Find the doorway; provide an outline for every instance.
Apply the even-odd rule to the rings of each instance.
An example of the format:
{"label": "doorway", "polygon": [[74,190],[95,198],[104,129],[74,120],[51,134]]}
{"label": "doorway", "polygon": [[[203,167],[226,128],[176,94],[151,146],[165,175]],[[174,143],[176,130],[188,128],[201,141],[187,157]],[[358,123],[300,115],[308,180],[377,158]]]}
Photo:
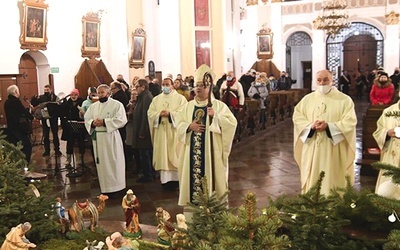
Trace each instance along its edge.
{"label": "doorway", "polygon": [[312,62],[310,61],[303,61],[301,62],[303,74],[303,88],[307,89],[310,93],[311,92],[312,82]]}
{"label": "doorway", "polygon": [[19,73],[22,75],[19,88],[20,90],[21,101],[26,101],[22,103],[25,105],[23,106],[28,106],[27,100],[30,101],[34,96],[38,94],[38,85],[37,68],[35,60],[28,54],[27,53],[23,54],[20,60],[19,69]]}

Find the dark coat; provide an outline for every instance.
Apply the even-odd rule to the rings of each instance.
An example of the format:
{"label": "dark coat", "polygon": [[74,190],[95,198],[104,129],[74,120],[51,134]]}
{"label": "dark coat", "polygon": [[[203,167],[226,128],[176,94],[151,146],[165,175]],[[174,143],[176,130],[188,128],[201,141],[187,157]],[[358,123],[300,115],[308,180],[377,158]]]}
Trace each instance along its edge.
{"label": "dark coat", "polygon": [[154,97],[161,93],[161,86],[158,84],[154,83],[150,82],[152,83],[149,83],[149,90],[151,93],[153,97]]}
{"label": "dark coat", "polygon": [[152,145],[149,126],[148,117],[147,113],[151,102],[152,102],[153,97],[149,90],[146,89],[138,95],[136,105],[133,112],[132,117],[132,127],[133,133],[132,144],[132,148],[141,149],[151,149]]}
{"label": "dark coat", "polygon": [[129,105],[129,99],[128,99],[126,94],[123,90],[119,90],[119,91],[112,95],[112,98],[122,103],[126,111],[127,108],[128,103]]}
{"label": "dark coat", "polygon": [[82,106],[83,100],[82,98],[78,97],[77,101],[73,102],[70,97],[67,101],[64,101],[61,105],[61,112],[60,117],[62,130],[61,140],[68,140],[68,138],[73,131],[71,125],[67,122],[70,121],[83,121],[83,118],[79,116],[79,111],[78,106]]}
{"label": "dark coat", "polygon": [[20,132],[24,134],[26,133],[27,135],[26,127],[21,126],[20,122],[20,118],[24,117],[28,119],[27,122],[30,122],[34,118],[32,114],[26,109],[18,98],[12,95],[9,95],[4,105],[5,112],[7,121],[7,124],[8,130],[12,130]]}

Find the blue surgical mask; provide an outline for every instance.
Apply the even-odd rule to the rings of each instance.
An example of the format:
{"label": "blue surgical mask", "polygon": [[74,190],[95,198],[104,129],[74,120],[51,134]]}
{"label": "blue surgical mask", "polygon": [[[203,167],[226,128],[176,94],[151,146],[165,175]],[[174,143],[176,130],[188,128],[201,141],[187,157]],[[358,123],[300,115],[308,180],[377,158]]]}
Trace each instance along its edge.
{"label": "blue surgical mask", "polygon": [[171,92],[171,88],[169,87],[164,86],[163,85],[162,90],[164,94],[169,94]]}
{"label": "blue surgical mask", "polygon": [[226,80],[227,78],[227,81],[232,81],[233,77],[229,76],[227,76]]}

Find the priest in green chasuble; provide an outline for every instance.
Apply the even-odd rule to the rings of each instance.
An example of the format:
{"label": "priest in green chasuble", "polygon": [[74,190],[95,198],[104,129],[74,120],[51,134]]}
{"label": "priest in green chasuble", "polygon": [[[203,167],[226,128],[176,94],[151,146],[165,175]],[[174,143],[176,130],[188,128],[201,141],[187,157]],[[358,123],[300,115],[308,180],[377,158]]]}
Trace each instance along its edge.
{"label": "priest in green chasuble", "polygon": [[[233,114],[224,103],[216,99],[211,95],[210,99],[212,106],[208,106],[208,99],[210,88],[210,82],[206,80],[203,81],[204,76],[213,75],[211,70],[207,65],[202,65],[196,70],[195,85],[195,98],[186,104],[183,109],[179,113],[177,121],[177,131],[179,140],[184,144],[184,148],[180,156],[178,167],[180,191],[178,205],[182,206],[186,206],[189,202],[193,202],[193,194],[202,192],[201,185],[201,179],[206,175],[208,183],[207,183],[209,192],[216,191],[218,196],[222,196],[228,189],[228,159],[231,149],[237,123],[236,119]],[[212,164],[211,155],[211,150],[214,155],[214,161]],[[210,125],[210,117],[213,119]],[[209,144],[212,139],[213,145]]]}
{"label": "priest in green chasuble", "polygon": [[[400,101],[392,105],[384,110],[377,122],[377,130],[372,134],[377,143],[381,151],[381,156],[380,161],[387,164],[390,164],[396,167],[400,167]],[[393,198],[399,199],[400,195],[400,187],[392,183],[390,176],[382,176],[382,169],[379,173],[376,185],[376,189],[375,192],[381,195]]]}
{"label": "priest in green chasuble", "polygon": [[181,110],[187,102],[185,97],[173,89],[173,80],[170,78],[165,78],[162,83],[162,93],[153,98],[148,110],[148,115],[150,132],[153,146],[153,165],[156,171],[160,171],[160,179],[162,184],[166,184],[172,181],[178,181],[178,175],[177,164],[178,156],[182,148],[182,144],[178,143],[176,129],[176,118],[177,112]]}
{"label": "priest in green chasuble", "polygon": [[333,80],[331,72],[327,70],[320,70],[316,76],[316,91],[307,95],[296,105],[293,116],[294,130],[294,158],[300,169],[301,183],[302,194],[306,192],[317,182],[321,171],[325,171],[325,177],[322,183],[321,193],[327,195],[333,187],[346,187],[346,176],[349,176],[353,185],[354,183],[354,164],[356,145],[356,128],[357,120],[352,99],[339,91],[333,86]]}

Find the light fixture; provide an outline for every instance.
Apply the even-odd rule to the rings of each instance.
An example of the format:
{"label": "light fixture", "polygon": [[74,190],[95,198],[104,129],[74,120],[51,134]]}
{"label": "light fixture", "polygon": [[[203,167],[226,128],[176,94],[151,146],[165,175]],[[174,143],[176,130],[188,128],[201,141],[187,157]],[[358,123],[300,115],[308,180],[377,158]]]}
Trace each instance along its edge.
{"label": "light fixture", "polygon": [[319,16],[313,21],[314,25],[314,28],[321,30],[325,30],[329,35],[334,35],[338,33],[341,29],[349,27],[351,23],[348,20],[348,15],[344,11],[347,6],[347,0],[328,0],[323,3],[322,8],[323,11],[321,16]]}

